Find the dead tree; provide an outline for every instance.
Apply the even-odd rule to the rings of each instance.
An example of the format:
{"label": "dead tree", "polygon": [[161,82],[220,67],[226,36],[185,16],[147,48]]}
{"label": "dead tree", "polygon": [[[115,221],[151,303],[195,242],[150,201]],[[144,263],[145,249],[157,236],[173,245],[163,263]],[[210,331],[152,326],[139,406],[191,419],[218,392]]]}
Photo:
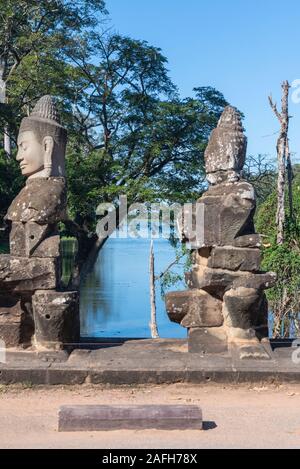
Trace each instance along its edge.
{"label": "dead tree", "polygon": [[282,84],[282,96],[281,105],[282,107],[281,112],[278,111],[277,106],[273,101],[272,96],[269,96],[269,102],[272,109],[280,124],[280,128],[279,137],[277,143],[278,176],[277,189],[277,211],[276,215],[277,235],[277,243],[281,246],[284,242],[285,208],[285,199],[286,173],[288,168],[289,197],[290,203],[290,215],[292,218],[292,175],[290,158],[288,137],[289,123],[288,103],[290,86],[288,81],[284,81]]}
{"label": "dead tree", "polygon": [[155,339],[159,338],[159,335],[157,325],[156,306],[155,283],[156,279],[155,274],[154,262],[154,258],[153,241],[151,241],[150,254],[149,272],[150,274],[150,294],[151,316],[151,320],[149,326],[150,326],[151,336],[154,340]]}
{"label": "dead tree", "polygon": [[[0,61],[0,104],[5,105],[7,104],[6,93],[6,82],[4,79],[4,74],[5,70],[4,66]],[[10,158],[11,154],[11,142],[8,123],[7,125],[6,123],[4,126],[3,132],[4,138],[4,149],[6,153]]]}

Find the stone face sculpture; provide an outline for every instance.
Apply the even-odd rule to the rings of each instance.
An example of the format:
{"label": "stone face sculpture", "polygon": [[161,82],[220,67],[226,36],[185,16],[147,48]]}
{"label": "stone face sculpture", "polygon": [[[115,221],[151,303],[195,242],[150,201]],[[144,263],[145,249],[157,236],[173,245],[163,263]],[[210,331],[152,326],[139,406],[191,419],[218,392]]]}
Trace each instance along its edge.
{"label": "stone face sculpture", "polygon": [[30,116],[23,119],[21,125],[18,138],[18,149],[17,160],[19,161],[22,174],[26,176],[30,179],[34,178],[65,177],[65,153],[67,138],[67,132],[60,124],[60,119],[55,105],[51,96],[44,96],[37,103]]}
{"label": "stone face sculpture", "polygon": [[166,295],[166,308],[171,321],[178,323],[189,330],[189,351],[209,353],[232,351],[241,358],[270,359],[270,349],[268,345],[268,306],[264,290],[273,286],[277,275],[260,271],[261,254],[261,238],[255,231],[253,219],[256,206],[254,190],[251,184],[242,179],[242,170],[245,160],[247,140],[243,133],[240,115],[236,109],[229,106],[224,110],[217,127],[212,133],[205,155],[207,178],[211,185],[194,207],[193,216],[202,214],[202,235],[198,238],[183,226],[184,242],[190,242],[192,247],[193,269],[187,275],[188,291],[171,293]]}
{"label": "stone face sculpture", "polygon": [[213,130],[212,135],[205,153],[205,159],[207,179],[210,184],[216,184],[227,180],[229,182],[237,182],[241,177],[243,167],[245,162],[247,143],[247,139],[244,134],[240,116],[233,107],[229,106],[225,109],[219,121],[217,128]]}
{"label": "stone face sculpture", "polygon": [[26,346],[34,345],[38,348],[52,349],[61,348],[65,342],[77,342],[79,338],[79,303],[78,292],[62,292],[61,275],[60,240],[57,224],[66,218],[66,206],[65,153],[67,134],[65,129],[61,126],[56,108],[51,96],[44,96],[37,103],[31,115],[22,120],[18,140],[18,152],[17,157],[23,175],[27,177],[26,185],[14,200],[8,210],[6,219],[10,224],[10,254],[0,256],[0,337],[5,343],[7,347]]}

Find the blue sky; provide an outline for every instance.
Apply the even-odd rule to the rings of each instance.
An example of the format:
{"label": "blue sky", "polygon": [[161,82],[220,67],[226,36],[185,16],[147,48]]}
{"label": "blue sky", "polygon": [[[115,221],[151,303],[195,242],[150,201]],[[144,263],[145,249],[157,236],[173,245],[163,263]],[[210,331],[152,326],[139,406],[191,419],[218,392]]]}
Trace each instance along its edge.
{"label": "blue sky", "polygon": [[[111,19],[111,25],[117,32],[138,39],[147,40],[150,44],[161,48],[164,55],[168,58],[170,75],[183,96],[191,96],[193,87],[210,85],[221,91],[229,102],[240,109],[245,115],[244,123],[248,139],[248,154],[266,153],[273,159],[276,154],[276,132],[280,128],[268,104],[267,98],[270,91],[280,105],[281,83],[285,78],[292,82],[300,77],[300,4],[298,0],[229,0],[105,0]],[[290,131],[291,151],[295,153],[294,162],[300,162],[300,103],[296,104],[291,98],[290,103],[291,124]]]}

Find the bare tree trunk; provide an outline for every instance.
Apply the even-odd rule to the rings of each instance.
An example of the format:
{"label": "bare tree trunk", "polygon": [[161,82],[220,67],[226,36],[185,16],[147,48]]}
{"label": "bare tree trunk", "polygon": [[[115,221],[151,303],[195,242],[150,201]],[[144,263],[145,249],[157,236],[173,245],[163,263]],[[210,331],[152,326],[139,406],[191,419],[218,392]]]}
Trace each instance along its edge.
{"label": "bare tree trunk", "polygon": [[291,160],[291,156],[289,146],[289,140],[287,143],[287,171],[288,189],[289,209],[289,215],[291,220],[295,219],[294,218],[293,197],[293,190],[292,185],[294,176],[293,171]]}
{"label": "bare tree trunk", "polygon": [[150,277],[150,294],[151,316],[151,320],[149,326],[150,326],[151,336],[154,340],[155,339],[159,338],[159,335],[157,325],[156,306],[155,283],[155,273],[154,258],[153,241],[151,241],[150,256],[150,265],[149,269]]}
{"label": "bare tree trunk", "polygon": [[[0,63],[0,103],[4,105],[8,104],[7,103],[6,92],[6,82],[4,79],[5,69],[4,65],[1,60]],[[10,137],[9,126],[6,124],[3,129],[4,141],[3,143],[5,152],[6,152],[7,156],[11,157],[11,141]]]}
{"label": "bare tree trunk", "polygon": [[277,144],[278,173],[277,192],[277,212],[276,216],[277,232],[277,243],[281,246],[284,242],[285,210],[285,194],[286,174],[287,162],[290,158],[289,153],[288,133],[289,125],[288,103],[290,86],[287,80],[282,83],[282,102],[281,100],[282,108],[280,113],[278,110],[276,104],[274,104],[271,96],[269,96],[269,102],[272,109],[280,124],[280,132]]}
{"label": "bare tree trunk", "polygon": [[11,157],[11,140],[8,126],[6,125],[4,128],[4,149],[8,157]]}
{"label": "bare tree trunk", "polygon": [[283,139],[280,139],[277,147],[278,167],[277,197],[277,211],[276,215],[277,233],[277,244],[282,245],[284,242],[284,236],[285,214],[285,192],[286,170],[286,162],[284,154],[284,144]]}

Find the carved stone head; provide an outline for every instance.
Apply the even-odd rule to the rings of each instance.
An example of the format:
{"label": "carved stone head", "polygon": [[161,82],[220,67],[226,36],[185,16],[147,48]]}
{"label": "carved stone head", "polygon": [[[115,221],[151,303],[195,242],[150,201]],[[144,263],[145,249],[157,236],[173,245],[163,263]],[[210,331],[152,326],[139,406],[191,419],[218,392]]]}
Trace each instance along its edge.
{"label": "carved stone head", "polygon": [[207,179],[211,184],[216,184],[224,182],[237,182],[242,176],[242,171],[245,161],[247,145],[247,139],[243,132],[243,128],[240,113],[233,107],[227,106],[224,110],[217,127],[213,130],[207,147],[205,153],[205,160]]}
{"label": "carved stone head", "polygon": [[18,137],[18,146],[17,161],[19,161],[22,174],[30,179],[34,178],[65,177],[65,153],[67,138],[67,133],[65,128],[61,126],[57,110],[54,102],[51,96],[43,96],[37,103],[30,115],[22,120]]}

